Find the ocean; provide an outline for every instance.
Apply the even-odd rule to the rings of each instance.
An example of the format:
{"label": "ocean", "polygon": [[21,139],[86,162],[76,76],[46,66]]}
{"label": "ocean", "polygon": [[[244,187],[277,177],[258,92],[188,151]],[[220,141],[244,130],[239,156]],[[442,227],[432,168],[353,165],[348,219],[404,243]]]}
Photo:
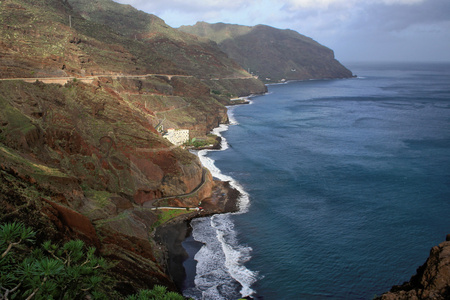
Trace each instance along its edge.
{"label": "ocean", "polygon": [[267,95],[251,97],[251,105],[234,106],[229,109],[230,126],[222,125],[214,131],[223,137],[223,151],[200,151],[198,155],[216,178],[229,181],[242,192],[240,213],[197,219],[192,222],[193,234],[184,244],[193,256],[186,262],[197,271],[188,276],[184,295],[199,299],[235,299],[250,295],[257,299],[370,299],[409,279],[426,260],[432,247],[442,242],[450,231],[450,63],[408,63],[346,64],[358,76],[352,79],[299,81],[269,86]]}

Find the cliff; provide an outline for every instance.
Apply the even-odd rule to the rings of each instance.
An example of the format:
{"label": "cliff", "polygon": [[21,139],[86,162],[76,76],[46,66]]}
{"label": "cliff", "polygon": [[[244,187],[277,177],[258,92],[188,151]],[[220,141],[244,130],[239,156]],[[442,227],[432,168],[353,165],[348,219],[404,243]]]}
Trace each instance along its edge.
{"label": "cliff", "polygon": [[[202,42],[190,35],[184,34],[168,26],[159,18],[109,0],[83,1],[45,0],[34,3],[22,0],[8,0],[3,2],[0,8],[0,78],[60,78],[75,77],[81,79],[92,79],[108,83],[110,88],[138,109],[145,108],[153,126],[162,125],[166,128],[172,127],[190,129],[193,137],[203,136],[220,123],[228,121],[224,104],[230,104],[229,98],[244,95],[243,90],[253,93],[262,93],[267,90],[262,82],[254,79],[236,63],[230,59],[212,42]],[[180,76],[155,76],[163,74]]]}
{"label": "cliff", "polygon": [[282,30],[264,25],[258,25],[253,27],[220,23],[210,24],[203,22],[199,22],[193,26],[181,26],[179,30],[213,40],[218,43],[219,47],[233,59],[237,61],[242,67],[266,82],[277,82],[283,79],[288,80],[298,80],[332,78],[349,78],[353,74],[335,59],[333,51],[310,38],[291,30]]}
{"label": "cliff", "polygon": [[[177,289],[167,270],[164,248],[153,240],[154,231],[168,219],[181,214],[186,220],[199,214],[193,209],[170,210],[154,209],[160,205],[197,208],[201,202],[210,200],[221,185],[213,182],[210,172],[204,169],[196,156],[169,143],[155,128],[159,126],[191,129],[191,137],[204,135],[219,124],[227,121],[226,109],[222,103],[230,102],[226,93],[233,94],[233,85],[223,90],[223,94],[212,93],[207,80],[191,70],[193,65],[204,66],[192,58],[192,65],[183,68],[184,50],[204,51],[200,46],[173,47],[170,54],[164,53],[164,44],[171,45],[171,39],[150,42],[129,37],[104,24],[90,21],[77,12],[68,1],[58,0],[27,1],[23,0],[4,0],[0,6],[0,222],[21,221],[38,232],[38,242],[50,240],[56,243],[72,239],[82,239],[90,246],[96,246],[99,254],[115,264],[109,272],[113,279],[110,288],[124,295],[158,284]],[[230,76],[241,85],[264,92],[265,86],[259,81],[250,82],[242,69],[233,62],[228,71],[226,65],[231,61],[215,46],[215,50],[224,60],[221,65],[205,70],[205,74],[210,71],[216,76]],[[178,52],[183,56],[179,62],[172,58]],[[149,48],[150,43],[158,43],[158,49]],[[242,84],[237,75],[244,73]]]}
{"label": "cliff", "polygon": [[[214,184],[210,174],[204,171],[197,157],[184,150],[174,147],[159,135],[149,123],[144,113],[136,110],[120,97],[101,85],[93,86],[75,82],[62,86],[37,82],[33,84],[19,81],[0,82],[0,131],[1,221],[21,221],[41,232],[41,241],[80,238],[97,247],[104,256],[118,261],[116,276],[125,276],[127,282],[136,276],[141,278],[129,284],[135,287],[158,283],[171,286],[171,281],[162,268],[150,236],[163,212],[154,210],[155,201],[166,196],[173,206],[194,207],[211,195]],[[179,197],[191,193],[191,197]]]}
{"label": "cliff", "polygon": [[[231,189],[222,183],[214,182],[209,171],[204,169],[195,155],[168,142],[157,129],[173,127],[189,129],[191,137],[202,137],[219,124],[228,122],[226,106],[232,97],[266,92],[265,85],[224,54],[216,43],[173,29],[157,17],[109,0],[38,0],[3,0],[0,7],[0,222],[20,221],[38,232],[37,241],[63,242],[69,239],[82,239],[115,265],[110,271],[112,289],[125,296],[158,283],[177,290],[169,270],[171,260],[178,262],[181,256],[171,257],[155,239],[162,241],[172,240],[164,226],[167,220],[176,217],[187,220],[200,215],[196,210],[200,203],[205,209],[204,214],[235,210],[235,205],[225,196]],[[167,210],[160,206],[184,208]]]}
{"label": "cliff", "polygon": [[[123,5],[110,0],[68,0],[73,9],[85,19],[93,23],[104,25],[120,35],[141,44],[145,47],[144,57],[154,53],[160,58],[151,60],[152,67],[158,67],[158,72],[166,74],[174,67],[178,72],[169,74],[188,74],[197,78],[209,87],[213,85],[216,91],[220,91],[222,96],[214,94],[218,101],[228,105],[227,97],[239,96],[265,92],[267,88],[258,80],[254,80],[250,74],[237,63],[226,55],[215,43],[209,40],[201,39],[193,35],[187,34],[169,26],[157,16],[140,11],[128,5]],[[241,86],[246,87],[246,93],[242,92]]]}
{"label": "cliff", "polygon": [[375,299],[384,300],[396,300],[419,299],[432,299],[439,300],[450,299],[450,235],[447,235],[446,241],[432,248],[430,252],[430,255],[425,264],[418,268],[416,275],[412,276],[410,281],[398,286],[394,286],[390,291]]}

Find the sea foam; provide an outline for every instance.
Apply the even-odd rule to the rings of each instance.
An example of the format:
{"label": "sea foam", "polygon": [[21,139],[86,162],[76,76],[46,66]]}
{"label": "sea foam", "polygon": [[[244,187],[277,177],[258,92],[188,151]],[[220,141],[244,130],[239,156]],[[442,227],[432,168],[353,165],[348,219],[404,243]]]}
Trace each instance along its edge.
{"label": "sea foam", "polygon": [[[184,295],[196,299],[232,299],[252,295],[255,291],[250,287],[257,281],[258,273],[247,269],[244,265],[251,257],[251,247],[240,245],[237,236],[232,218],[232,213],[215,215],[211,217],[196,219],[191,222],[193,229],[193,238],[198,241],[204,244],[195,257],[197,264],[195,283],[196,287],[184,291]],[[231,177],[223,173],[214,165],[214,160],[207,156],[208,151],[218,151],[216,150],[201,150],[197,153],[204,167],[208,168],[214,177],[220,180],[230,182],[231,186],[240,192],[240,196],[238,200],[239,210],[236,214],[241,214],[247,212],[250,205],[249,195],[239,183]],[[221,151],[228,149],[228,144],[225,138],[221,136],[221,132],[228,130],[228,126],[223,124],[211,131],[222,138],[221,145]],[[229,109],[229,118],[231,126],[239,124],[234,118],[233,109]]]}

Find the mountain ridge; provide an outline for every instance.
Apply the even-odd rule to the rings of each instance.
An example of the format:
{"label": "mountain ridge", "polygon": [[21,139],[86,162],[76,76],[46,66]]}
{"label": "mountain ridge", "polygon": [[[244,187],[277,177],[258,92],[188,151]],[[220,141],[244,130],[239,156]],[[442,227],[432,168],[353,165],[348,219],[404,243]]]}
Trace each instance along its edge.
{"label": "mountain ridge", "polygon": [[277,82],[287,80],[325,79],[334,78],[348,78],[353,76],[351,72],[336,60],[332,50],[297,32],[289,29],[278,29],[266,25],[246,26],[222,23],[212,24],[204,22],[199,22],[192,26],[181,26],[178,30],[188,33],[211,39],[217,42],[220,48],[245,69],[256,75],[265,82]]}
{"label": "mountain ridge", "polygon": [[[100,254],[116,263],[109,273],[116,280],[112,287],[123,296],[159,283],[177,290],[168,268],[168,259],[164,243],[155,242],[155,232],[173,215],[182,214],[183,222],[196,216],[225,211],[220,206],[226,197],[224,184],[213,180],[211,173],[202,167],[198,157],[163,138],[160,128],[188,129],[192,138],[205,138],[212,129],[228,121],[226,105],[232,104],[229,98],[266,92],[266,86],[223,52],[214,41],[199,38],[170,27],[161,18],[109,0],[2,0],[0,6],[0,79],[0,89],[0,222],[19,221],[39,231],[42,240],[63,241],[70,239],[82,239],[90,246],[95,246]],[[209,202],[220,204],[198,213],[199,206]],[[169,213],[159,207],[178,207]],[[55,78],[55,83],[47,83],[50,78]],[[16,78],[28,78],[27,82]]]}
{"label": "mountain ridge", "polygon": [[[157,284],[168,286],[172,290],[178,290],[166,269],[165,246],[156,242],[153,237],[156,230],[165,223],[167,216],[182,214],[188,219],[200,214],[222,211],[220,207],[198,212],[199,203],[210,200],[218,201],[213,194],[223,195],[221,183],[213,180],[210,172],[204,170],[197,156],[179,147],[175,147],[157,131],[156,127],[189,129],[191,137],[203,137],[220,124],[228,121],[225,104],[231,104],[229,97],[243,91],[261,93],[266,90],[263,83],[253,78],[228,58],[212,43],[205,49],[200,42],[194,52],[206,53],[212,61],[219,61],[216,65],[194,59],[186,66],[179,62],[187,60],[189,47],[162,32],[153,48],[146,41],[127,36],[104,24],[87,20],[72,7],[68,0],[3,0],[0,5],[0,79],[0,91],[0,223],[14,221],[23,223],[38,231],[42,241],[51,240],[56,243],[72,239],[81,239],[89,246],[95,246],[99,254],[116,263],[109,273],[114,280],[110,287],[123,296]],[[234,78],[214,81],[215,93],[209,85],[210,80],[199,77],[210,72],[216,77]],[[50,76],[62,82],[44,84]],[[167,212],[158,206],[183,208]],[[13,78],[34,78],[31,83]],[[165,45],[174,52],[168,54],[164,52]]]}

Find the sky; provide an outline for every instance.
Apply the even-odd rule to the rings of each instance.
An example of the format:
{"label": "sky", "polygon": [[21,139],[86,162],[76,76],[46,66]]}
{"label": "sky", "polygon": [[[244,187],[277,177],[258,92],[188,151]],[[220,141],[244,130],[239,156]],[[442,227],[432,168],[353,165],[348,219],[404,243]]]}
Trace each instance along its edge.
{"label": "sky", "polygon": [[252,26],[259,24],[263,24],[282,29],[291,29],[309,37],[334,50],[336,58],[342,62],[365,61],[421,61],[450,62],[450,0],[120,0],[119,0],[113,1],[130,5],[145,12],[154,14],[161,18],[169,25],[176,28],[182,25],[192,25],[199,21],[214,23],[219,22]]}

